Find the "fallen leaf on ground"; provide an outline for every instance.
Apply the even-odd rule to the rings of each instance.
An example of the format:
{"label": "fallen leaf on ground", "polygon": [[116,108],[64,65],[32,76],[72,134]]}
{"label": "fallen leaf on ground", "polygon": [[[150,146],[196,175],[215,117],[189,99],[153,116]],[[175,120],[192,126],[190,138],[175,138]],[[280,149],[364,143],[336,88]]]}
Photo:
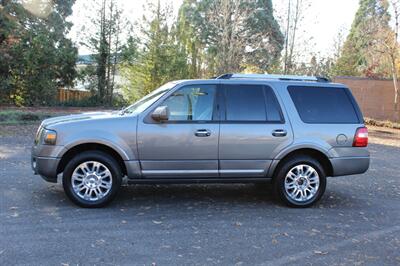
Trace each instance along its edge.
{"label": "fallen leaf on ground", "polygon": [[318,250],[314,250],[314,253],[320,255],[325,255],[329,253],[327,252],[323,252]]}

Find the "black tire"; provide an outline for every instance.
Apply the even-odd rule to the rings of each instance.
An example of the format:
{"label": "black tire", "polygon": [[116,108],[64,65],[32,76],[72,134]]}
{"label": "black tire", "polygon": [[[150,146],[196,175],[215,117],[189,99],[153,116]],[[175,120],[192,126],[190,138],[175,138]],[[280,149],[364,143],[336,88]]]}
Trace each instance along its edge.
{"label": "black tire", "polygon": [[[303,155],[292,157],[282,162],[282,163],[277,170],[275,175],[273,179],[273,190],[276,196],[279,200],[285,204],[290,207],[301,208],[306,208],[311,206],[317,202],[321,198],[325,191],[326,187],[326,175],[324,169],[319,161],[309,156]],[[297,201],[291,198],[285,188],[285,179],[290,170],[299,165],[306,165],[310,166],[315,169],[318,174],[319,178],[319,186],[314,196],[307,200],[303,201]]]}
{"label": "black tire", "polygon": [[[109,203],[114,199],[117,194],[121,185],[122,179],[122,175],[120,167],[116,160],[111,156],[106,153],[99,151],[85,151],[75,156],[66,166],[63,173],[63,187],[66,194],[71,201],[76,204],[82,207],[87,208],[97,208],[102,207]],[[108,168],[111,174],[111,188],[107,194],[104,197],[94,201],[86,200],[78,196],[75,192],[72,185],[72,175],[75,169],[81,164],[90,161],[94,161],[99,162]]]}

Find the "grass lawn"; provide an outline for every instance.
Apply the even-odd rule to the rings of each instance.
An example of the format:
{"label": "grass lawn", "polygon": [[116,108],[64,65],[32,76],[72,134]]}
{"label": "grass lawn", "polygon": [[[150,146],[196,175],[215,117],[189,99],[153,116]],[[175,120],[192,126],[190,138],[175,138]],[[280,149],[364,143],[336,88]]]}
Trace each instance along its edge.
{"label": "grass lawn", "polygon": [[35,112],[12,110],[6,110],[4,111],[0,111],[0,125],[9,125],[26,124],[34,122],[37,122],[50,117],[54,116],[54,113],[39,112]]}
{"label": "grass lawn", "polygon": [[10,125],[29,124],[39,122],[47,118],[52,117],[72,114],[85,112],[98,111],[107,111],[101,107],[95,108],[86,108],[64,107],[45,107],[35,108],[25,107],[21,108],[15,107],[0,107],[0,125]]}

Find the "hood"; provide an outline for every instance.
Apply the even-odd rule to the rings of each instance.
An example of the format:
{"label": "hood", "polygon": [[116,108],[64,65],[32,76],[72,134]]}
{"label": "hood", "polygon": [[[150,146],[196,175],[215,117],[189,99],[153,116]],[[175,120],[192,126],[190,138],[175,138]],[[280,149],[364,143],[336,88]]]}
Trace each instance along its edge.
{"label": "hood", "polygon": [[85,113],[77,114],[63,116],[55,117],[43,120],[41,126],[46,127],[57,124],[68,122],[80,121],[87,120],[97,119],[106,118],[114,116],[118,116],[118,112],[89,112]]}

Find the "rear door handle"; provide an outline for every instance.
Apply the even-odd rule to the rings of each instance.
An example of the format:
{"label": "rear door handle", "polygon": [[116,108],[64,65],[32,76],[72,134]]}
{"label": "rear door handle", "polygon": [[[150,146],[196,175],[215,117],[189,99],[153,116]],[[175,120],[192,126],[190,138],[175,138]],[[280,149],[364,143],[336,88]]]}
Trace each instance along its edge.
{"label": "rear door handle", "polygon": [[283,129],[277,129],[272,131],[272,135],[275,137],[283,137],[287,135],[287,131]]}
{"label": "rear door handle", "polygon": [[200,129],[195,132],[195,136],[200,137],[207,137],[211,136],[211,131],[206,129]]}

